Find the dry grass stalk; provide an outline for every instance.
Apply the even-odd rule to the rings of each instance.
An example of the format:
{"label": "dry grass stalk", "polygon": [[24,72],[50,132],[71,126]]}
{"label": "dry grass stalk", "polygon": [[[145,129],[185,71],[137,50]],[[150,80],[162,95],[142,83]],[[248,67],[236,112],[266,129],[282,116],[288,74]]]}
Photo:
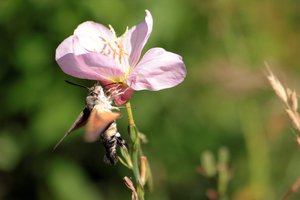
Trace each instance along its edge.
{"label": "dry grass stalk", "polygon": [[292,123],[296,130],[300,133],[300,116],[297,110],[298,110],[298,101],[296,92],[287,87],[284,87],[279,80],[270,70],[267,65],[268,74],[267,77],[273,89],[277,95],[284,104],[285,105],[285,109]]}
{"label": "dry grass stalk", "polygon": [[286,111],[289,117],[292,122],[293,125],[296,130],[300,131],[300,122],[299,115],[298,113],[293,111],[289,109],[286,109]]}
{"label": "dry grass stalk", "polygon": [[268,73],[267,77],[272,87],[279,98],[286,104],[288,103],[288,97],[286,89],[284,87],[278,79],[273,74],[269,69],[268,72],[269,70],[269,75]]}
{"label": "dry grass stalk", "polygon": [[296,112],[297,112],[298,106],[298,104],[297,95],[295,91],[291,91],[288,87],[287,89],[288,101],[288,103],[291,107],[292,110]]}
{"label": "dry grass stalk", "polygon": [[[283,86],[276,76],[271,72],[268,66],[267,65],[267,69],[269,73],[267,77],[273,89],[279,98],[281,99],[285,106],[285,109],[287,113],[290,120],[297,131],[296,140],[299,147],[300,145],[300,116],[297,110],[298,110],[298,102],[297,95],[295,91]],[[300,190],[300,178],[298,178],[292,185],[283,197],[282,200],[288,200],[291,195],[296,192]]]}

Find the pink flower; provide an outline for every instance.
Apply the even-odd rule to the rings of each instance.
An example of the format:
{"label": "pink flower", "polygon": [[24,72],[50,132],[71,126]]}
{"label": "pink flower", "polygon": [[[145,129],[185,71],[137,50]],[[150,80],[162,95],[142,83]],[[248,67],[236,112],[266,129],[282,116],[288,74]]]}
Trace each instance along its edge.
{"label": "pink flower", "polygon": [[172,87],[177,85],[183,81],[186,75],[186,69],[181,56],[167,51],[162,48],[153,48],[147,51],[140,60],[142,50],[152,32],[153,20],[150,12],[146,9],[146,15],[144,21],[128,30],[128,27],[122,36],[117,37],[114,29],[110,26],[108,28],[100,24],[90,21],[82,23],[75,29],[74,34],[63,41],[56,50],[56,60],[58,64],[65,73],[78,78],[94,80],[100,81],[105,84],[112,83],[119,83],[119,86],[125,93],[115,99],[116,104],[120,105],[129,100],[134,91],[143,90],[152,90],[154,91]]}

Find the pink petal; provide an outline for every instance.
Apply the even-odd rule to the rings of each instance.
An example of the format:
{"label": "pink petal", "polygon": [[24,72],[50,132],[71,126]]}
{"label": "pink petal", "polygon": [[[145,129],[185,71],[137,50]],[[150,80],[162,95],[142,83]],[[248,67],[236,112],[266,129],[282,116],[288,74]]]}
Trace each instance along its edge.
{"label": "pink petal", "polygon": [[135,66],[137,63],[140,57],[142,50],[148,39],[152,31],[153,21],[151,14],[147,9],[146,11],[146,15],[144,21],[137,25],[131,28],[125,36],[125,38],[124,42],[125,46],[124,47],[126,52],[129,53],[129,62],[130,66]]}
{"label": "pink petal", "polygon": [[83,36],[96,37],[102,36],[110,38],[114,37],[113,36],[113,35],[110,29],[109,29],[105,26],[101,24],[91,21],[81,23],[76,29],[75,28],[74,35],[81,37],[79,36]]}
{"label": "pink petal", "polygon": [[74,34],[78,39],[79,37],[79,43],[86,49],[90,51],[94,51],[99,52],[103,49],[103,46],[106,45],[105,40],[111,40],[115,37],[111,31],[106,27],[101,24],[96,23],[91,21],[88,21],[81,24],[75,29]]}
{"label": "pink petal", "polygon": [[186,68],[180,56],[174,53],[168,52],[161,48],[152,48],[146,53],[138,64],[133,71],[127,81],[128,85],[135,90],[159,90],[176,86],[183,81],[186,75]]}
{"label": "pink petal", "polygon": [[56,52],[55,59],[57,60],[66,55],[66,54],[73,53],[73,40],[74,36],[72,35],[67,38],[57,47]]}
{"label": "pink petal", "polygon": [[94,80],[109,80],[114,77],[118,77],[123,76],[124,73],[121,70],[116,64],[115,61],[101,54],[92,52],[85,51],[79,43],[78,39],[74,36],[70,36],[70,37],[66,39],[60,44],[56,50],[56,60],[61,69],[67,74],[78,78]]}

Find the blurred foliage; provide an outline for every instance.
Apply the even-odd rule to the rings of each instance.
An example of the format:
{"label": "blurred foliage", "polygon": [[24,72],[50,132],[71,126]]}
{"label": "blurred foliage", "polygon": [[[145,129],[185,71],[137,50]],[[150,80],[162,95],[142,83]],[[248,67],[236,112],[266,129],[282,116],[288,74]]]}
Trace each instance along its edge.
{"label": "blurred foliage", "polygon": [[[132,100],[132,104],[136,122],[140,130],[147,135],[149,143],[145,145],[144,150],[152,167],[154,179],[154,192],[145,192],[148,200],[206,199],[206,191],[216,184],[197,173],[196,169],[199,164],[199,157],[207,148],[216,153],[221,146],[227,146],[231,154],[230,165],[232,175],[228,190],[229,199],[242,200],[280,199],[300,175],[298,170],[300,162],[299,152],[293,134],[281,105],[270,88],[264,75],[264,61],[268,61],[270,66],[287,82],[291,82],[297,91],[300,78],[299,58],[300,44],[300,1],[258,0],[247,1],[231,0],[150,0],[86,0],[82,1],[64,0],[0,0],[0,56],[1,60],[0,79],[1,98],[0,133],[0,199],[39,199],[43,200],[56,199],[71,200],[82,199],[130,199],[130,192],[124,184],[122,178],[130,172],[120,165],[108,166],[102,162],[103,148],[100,142],[85,144],[82,140],[83,129],[69,136],[56,151],[52,153],[52,148],[68,128],[84,106],[86,91],[66,84],[62,81],[66,79],[82,84],[93,85],[89,81],[75,79],[64,74],[55,62],[54,56],[57,45],[71,34],[78,24],[84,21],[91,20],[107,25],[111,24],[118,33],[122,33],[128,25],[130,27],[144,19],[144,9],[150,9],[154,19],[154,27],[153,32],[145,49],[159,46],[183,56],[188,72],[185,82],[178,87],[157,92],[144,91],[135,93]],[[127,138],[127,121],[125,116],[118,121],[120,132]],[[299,199],[299,194],[293,194],[290,199]]]}

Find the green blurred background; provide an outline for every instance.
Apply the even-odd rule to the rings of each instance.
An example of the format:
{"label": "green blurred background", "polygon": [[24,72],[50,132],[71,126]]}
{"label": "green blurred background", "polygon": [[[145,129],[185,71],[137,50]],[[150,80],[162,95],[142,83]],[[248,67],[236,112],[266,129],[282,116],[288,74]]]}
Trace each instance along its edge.
{"label": "green blurred background", "polygon": [[[86,91],[64,83],[65,79],[90,86],[93,82],[69,77],[60,70],[54,59],[55,50],[59,43],[71,34],[78,24],[84,21],[91,20],[107,25],[111,24],[120,36],[127,26],[131,27],[144,19],[144,9],[150,9],[154,19],[154,30],[144,50],[159,46],[183,56],[188,72],[186,80],[178,87],[157,92],[144,91],[135,93],[132,99],[136,123],[140,130],[147,135],[149,142],[143,147],[153,170],[154,182],[154,192],[146,191],[146,200],[164,200],[207,199],[206,194],[208,190],[217,188],[217,179],[205,177],[199,173],[200,159],[202,153],[207,150],[216,155],[220,147],[227,147],[230,153],[230,181],[228,191],[229,199],[240,200],[265,200],[280,199],[294,181],[299,177],[300,155],[293,133],[282,106],[266,81],[264,62],[267,61],[284,82],[297,89],[300,78],[300,0],[251,0],[112,0],[0,0],[0,87],[1,91],[0,140],[0,199],[11,200],[73,200],[130,199],[131,194],[122,181],[123,176],[132,176],[131,172],[119,164],[115,166],[107,166],[102,162],[103,148],[100,142],[85,144],[82,139],[84,128],[74,133],[53,153],[52,148],[69,127],[83,107],[85,102]],[[123,118],[118,121],[120,132],[128,139],[126,114],[123,108]],[[290,199],[299,199],[299,194],[293,194]]]}

